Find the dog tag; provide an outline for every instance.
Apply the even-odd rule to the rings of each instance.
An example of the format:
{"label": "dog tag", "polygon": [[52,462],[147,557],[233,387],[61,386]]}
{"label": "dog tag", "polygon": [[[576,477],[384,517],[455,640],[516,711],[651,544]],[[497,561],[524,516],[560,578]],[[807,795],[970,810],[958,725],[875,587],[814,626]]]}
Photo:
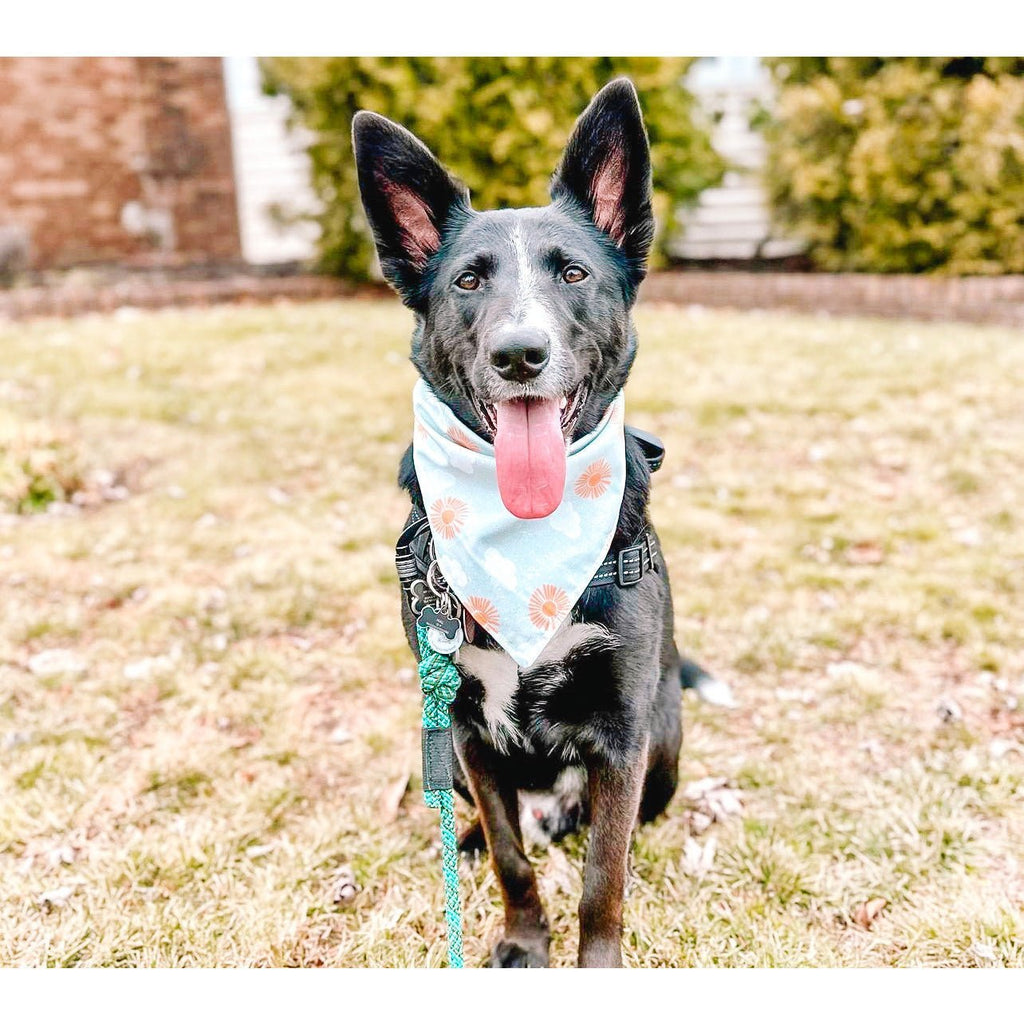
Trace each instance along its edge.
{"label": "dog tag", "polygon": [[457,651],[463,642],[464,636],[461,624],[457,619],[442,614],[428,606],[423,609],[418,619],[418,625],[426,626],[427,636],[427,641],[432,649],[438,654],[449,655]]}
{"label": "dog tag", "polygon": [[462,646],[463,640],[461,627],[457,627],[456,636],[449,639],[445,634],[438,630],[430,629],[427,630],[427,640],[431,647],[437,654],[448,655],[455,653]]}

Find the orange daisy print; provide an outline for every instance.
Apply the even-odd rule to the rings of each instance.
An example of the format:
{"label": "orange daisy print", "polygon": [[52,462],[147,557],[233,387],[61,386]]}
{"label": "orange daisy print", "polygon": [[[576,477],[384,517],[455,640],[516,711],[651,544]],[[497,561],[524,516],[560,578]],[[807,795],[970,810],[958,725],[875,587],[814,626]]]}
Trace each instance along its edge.
{"label": "orange daisy print", "polygon": [[433,502],[429,511],[429,518],[432,529],[443,538],[452,539],[459,533],[466,520],[469,510],[469,506],[458,498],[447,496]]}
{"label": "orange daisy print", "polygon": [[612,472],[609,464],[603,457],[590,464],[577,478],[574,488],[576,496],[587,499],[596,499],[605,493],[610,485]]}
{"label": "orange daisy print", "polygon": [[551,584],[544,584],[536,589],[530,597],[528,607],[530,619],[535,627],[545,630],[553,630],[569,611],[569,602],[565,591]]}
{"label": "orange daisy print", "polygon": [[485,630],[492,631],[500,628],[500,616],[494,604],[485,597],[477,596],[470,596],[465,605],[466,609],[477,623]]}
{"label": "orange daisy print", "polygon": [[456,425],[452,425],[447,428],[446,433],[449,439],[458,445],[472,452],[479,452],[479,448],[477,445],[466,432]]}

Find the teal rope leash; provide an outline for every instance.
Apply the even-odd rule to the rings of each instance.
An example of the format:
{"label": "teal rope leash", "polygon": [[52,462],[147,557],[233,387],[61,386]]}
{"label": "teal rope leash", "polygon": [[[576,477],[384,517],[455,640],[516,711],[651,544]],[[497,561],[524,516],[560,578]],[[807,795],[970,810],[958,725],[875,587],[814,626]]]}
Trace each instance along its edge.
{"label": "teal rope leash", "polygon": [[454,753],[449,708],[457,693],[460,679],[450,654],[437,653],[431,645],[427,626],[421,623],[416,626],[420,656],[419,674],[423,696],[422,741],[424,798],[427,806],[439,808],[440,814],[448,953],[449,967],[463,968],[461,899],[459,891],[457,838],[454,811],[453,774]]}

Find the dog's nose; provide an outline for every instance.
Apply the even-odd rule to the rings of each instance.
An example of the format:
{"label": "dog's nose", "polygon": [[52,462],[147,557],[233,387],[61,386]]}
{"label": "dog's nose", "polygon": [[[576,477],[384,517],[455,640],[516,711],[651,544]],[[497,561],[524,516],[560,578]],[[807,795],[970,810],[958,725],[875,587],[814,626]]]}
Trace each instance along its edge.
{"label": "dog's nose", "polygon": [[507,380],[522,383],[538,376],[550,360],[550,342],[542,331],[532,328],[518,328],[501,337],[490,352],[490,361],[500,376]]}

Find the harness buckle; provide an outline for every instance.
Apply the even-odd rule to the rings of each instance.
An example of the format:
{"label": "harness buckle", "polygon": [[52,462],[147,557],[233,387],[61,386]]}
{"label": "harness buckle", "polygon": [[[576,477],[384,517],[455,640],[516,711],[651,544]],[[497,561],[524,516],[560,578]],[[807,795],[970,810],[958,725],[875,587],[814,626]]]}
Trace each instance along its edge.
{"label": "harness buckle", "polygon": [[642,579],[644,572],[644,545],[642,544],[620,550],[617,557],[617,580],[619,585],[623,587],[637,584]]}

